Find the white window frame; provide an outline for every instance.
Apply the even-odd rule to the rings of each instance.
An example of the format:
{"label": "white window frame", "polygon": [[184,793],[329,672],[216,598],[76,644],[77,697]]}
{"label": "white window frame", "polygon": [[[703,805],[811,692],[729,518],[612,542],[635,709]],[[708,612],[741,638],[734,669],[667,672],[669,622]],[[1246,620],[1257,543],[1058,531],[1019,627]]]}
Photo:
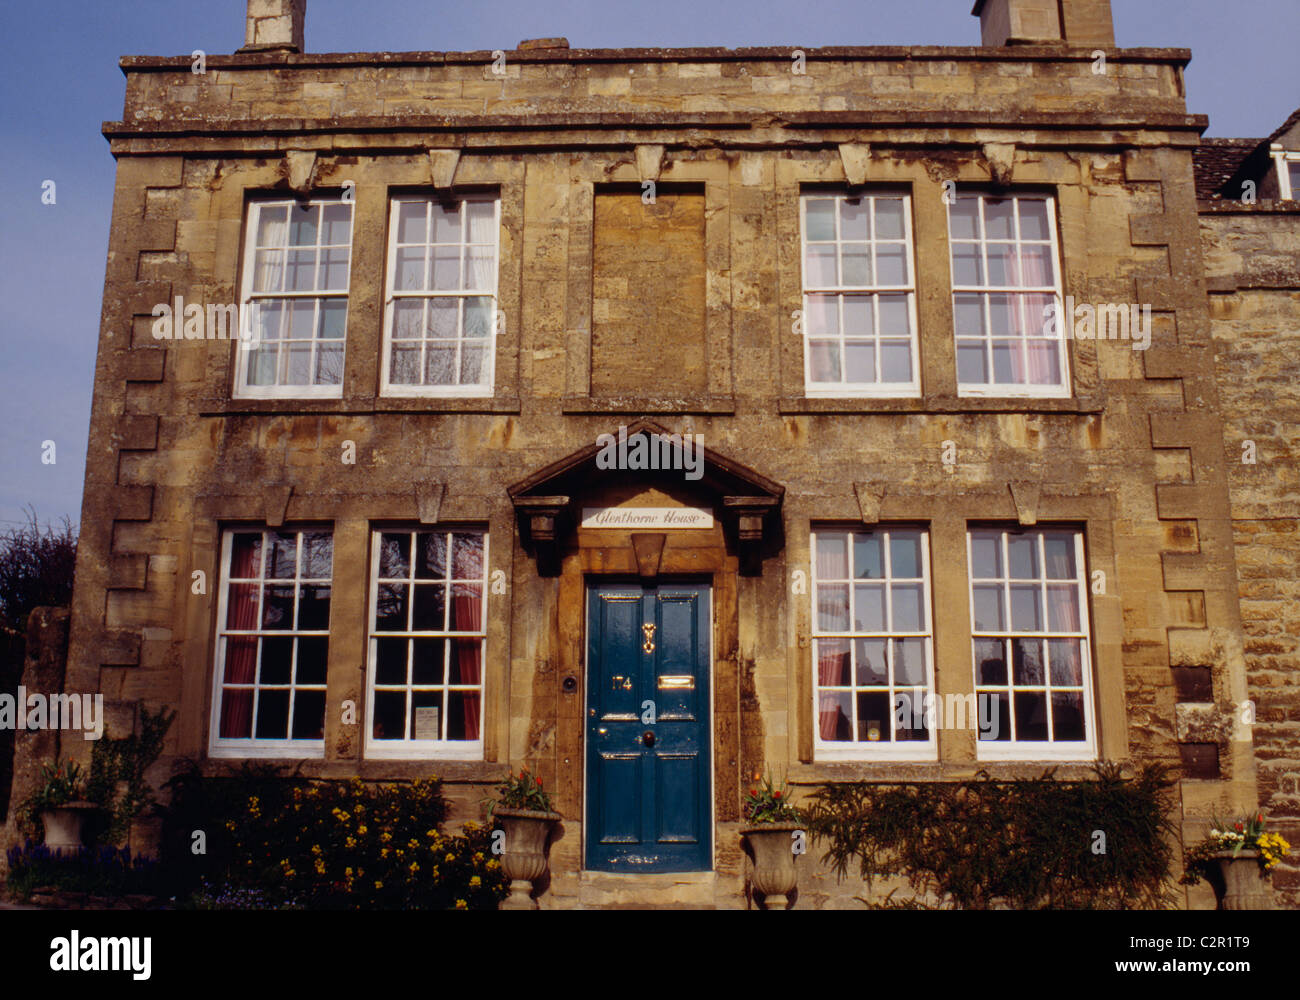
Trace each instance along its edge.
{"label": "white window frame", "polygon": [[[493,280],[491,290],[429,290],[399,291],[395,288],[398,242],[398,216],[400,204],[406,202],[437,203],[438,199],[433,195],[405,194],[390,197],[383,327],[381,342],[381,396],[404,398],[491,398],[495,392],[495,367],[499,320],[501,199],[499,194],[466,194],[453,199],[460,204],[471,202],[491,202],[494,206],[493,241]],[[416,385],[392,382],[390,378],[393,348],[394,305],[397,298],[431,299],[485,297],[492,299],[492,313],[487,340],[486,384],[457,385]],[[458,339],[457,366],[459,371],[460,346],[466,339],[461,335]],[[463,216],[462,236],[466,235],[467,217]]]}
{"label": "white window frame", "polygon": [[[488,665],[487,620],[490,571],[490,532],[486,527],[430,525],[390,525],[373,529],[371,535],[370,599],[367,614],[366,712],[363,751],[365,758],[395,760],[428,759],[482,761],[484,753],[484,735],[487,724],[487,673]],[[452,649],[452,638],[477,638],[480,643],[480,680],[478,685],[480,710],[479,736],[477,740],[418,740],[413,738],[375,740],[373,734],[379,639],[445,638],[443,682],[439,686],[443,693],[440,727],[445,731],[450,703],[449,693],[452,688],[471,689],[472,685],[450,685],[449,680],[449,660]],[[450,545],[448,549],[447,576],[442,579],[447,586],[443,630],[376,631],[382,535],[398,533],[412,535],[431,533],[447,535],[471,533],[481,535],[483,542],[481,628],[475,632],[449,630],[454,579]],[[408,616],[414,612],[415,554],[413,545],[406,584],[412,588],[408,597]],[[411,691],[414,686],[408,681],[406,685],[408,725],[414,725],[411,713]]]}
{"label": "white window frame", "polygon": [[[1049,639],[1075,639],[1079,641],[1085,740],[1069,742],[1015,740],[988,740],[976,739],[977,761],[1093,761],[1097,759],[1097,740],[1092,649],[1084,539],[1083,530],[1075,528],[1046,526],[1022,531],[1036,536],[1042,579],[1034,581],[1011,577],[1007,538],[1021,529],[995,525],[976,525],[967,530],[967,590],[970,603],[971,657],[971,676],[978,705],[981,690],[998,686],[980,684],[974,646],[978,640],[998,639],[1004,642],[1018,638],[1043,640],[1045,654],[1043,662],[1044,681],[1042,685],[1014,685],[1014,654],[1004,654],[1007,674],[1006,684],[999,687],[1008,691],[1013,714],[1015,692],[1023,690],[1043,690],[1047,699],[1049,732],[1051,725],[1051,684]],[[1067,632],[1038,631],[1024,632],[1011,629],[1011,584],[1039,583],[1044,627],[1050,624],[1043,536],[1048,533],[1071,533],[1074,538],[1079,630]],[[977,583],[1001,582],[1004,586],[1003,597],[1007,628],[999,631],[976,630],[974,588]],[[974,576],[973,534],[977,531],[1001,531],[1001,560],[1005,575],[999,580]],[[999,719],[999,727],[1011,724],[1012,719]]]}
{"label": "white window frame", "polygon": [[1275,144],[1270,148],[1277,172],[1280,200],[1300,200],[1300,190],[1291,182],[1290,169],[1293,164],[1300,165],[1300,151],[1288,151]]}
{"label": "white window frame", "polygon": [[[337,399],[342,397],[347,357],[346,318],[351,309],[350,282],[355,236],[356,213],[354,204],[341,198],[314,198],[302,203],[291,199],[259,199],[248,202],[245,229],[239,315],[240,339],[235,352],[236,368],[233,397],[240,399],[295,399],[310,398]],[[245,329],[256,332],[258,319],[254,302],[265,298],[288,299],[311,299],[342,298],[345,303],[345,331],[341,342],[343,347],[341,376],[338,384],[279,385],[249,385],[247,380],[249,358],[258,341],[244,339]],[[318,206],[348,204],[351,209],[348,250],[347,285],[342,289],[303,291],[254,292],[253,288],[257,265],[256,245],[261,213],[264,209],[288,206],[290,210],[303,204]],[[318,227],[316,248],[320,251],[323,227]],[[287,274],[288,258],[282,262],[282,273]]]}
{"label": "white window frame", "polygon": [[[991,329],[989,314],[991,296],[995,294],[1053,294],[1055,298],[1057,336],[1060,347],[1058,372],[1061,381],[1059,385],[1009,384],[992,382],[980,384],[961,382],[958,368],[958,397],[1027,398],[1069,398],[1072,394],[1070,351],[1071,340],[1064,335],[1065,322],[1061,319],[1064,300],[1062,253],[1056,214],[1056,200],[1053,195],[1034,192],[1010,192],[1006,194],[977,190],[960,193],[958,197],[979,196],[981,207],[980,217],[981,235],[978,241],[963,240],[953,241],[951,205],[946,206],[949,263],[953,313],[952,340],[955,360],[957,355],[956,297],[961,294],[982,296],[986,329]],[[984,276],[988,276],[988,241],[984,228],[984,201],[989,200],[1016,200],[1016,246],[1021,243],[1019,232],[1019,200],[1040,200],[1045,202],[1053,257],[1054,283],[1050,286],[1027,286],[957,285],[955,273],[955,249],[957,243],[980,246]],[[1025,363],[1028,368],[1029,357],[1026,351]],[[989,373],[993,375],[991,355]]]}
{"label": "white window frame", "polygon": [[[871,531],[825,526],[814,528],[810,534],[810,564],[811,593],[812,717],[815,760],[827,762],[877,760],[916,762],[938,761],[938,729],[943,720],[938,703],[934,658],[930,534],[928,527],[901,524],[879,526]],[[931,717],[923,704],[922,712],[932,720],[928,740],[826,741],[820,735],[820,684],[818,678],[818,652],[821,639],[843,639],[848,641],[851,654],[851,731],[857,736],[857,695],[864,690],[873,690],[878,686],[858,686],[856,674],[855,638],[886,638],[892,674],[892,640],[896,638],[923,638],[926,678],[924,686],[936,709]],[[923,631],[859,631],[854,629],[855,584],[869,581],[852,578],[854,535],[873,534],[880,536],[887,572],[882,578],[872,578],[869,582],[883,584],[886,601],[886,624],[893,624],[892,584],[897,579],[913,582],[914,578],[894,578],[889,561],[889,535],[894,531],[918,532],[921,540],[921,588],[923,596]],[[819,534],[847,536],[849,607],[849,632],[825,632],[819,628],[819,590],[823,583],[817,572],[817,542]],[[891,715],[896,711],[895,688],[911,690],[912,685],[893,685],[888,685]],[[825,581],[840,585],[845,581]]]}
{"label": "white window frame", "polygon": [[[295,576],[290,580],[275,580],[277,584],[292,583],[295,587],[295,616],[298,602],[297,587],[303,584],[327,584],[331,590],[331,619],[334,605],[333,556],[334,530],[330,528],[308,526],[273,528],[263,525],[246,525],[223,530],[218,598],[210,727],[209,756],[216,758],[324,759],[326,740],[234,738],[221,738],[220,731],[226,644],[224,640],[230,635],[283,638],[318,637],[330,638],[331,630],[268,630],[261,627],[263,585],[272,582],[265,576],[269,535],[294,532],[298,537],[295,559]],[[231,630],[226,626],[234,535],[262,533],[262,554],[259,569],[259,627],[254,630]],[[331,576],[327,579],[302,577],[302,533],[326,531],[331,535]],[[290,678],[290,710],[288,730],[292,734],[294,693],[299,688],[328,690],[328,677],[325,685],[296,685],[297,647],[295,642]],[[262,645],[259,641],[252,686],[256,692],[264,686],[259,683]],[[257,696],[255,692],[250,732],[256,734]],[[325,715],[327,721],[329,708],[327,693]]]}
{"label": "white window frame", "polygon": [[[806,398],[915,398],[921,395],[919,341],[916,296],[916,270],[911,193],[886,190],[865,190],[860,194],[847,194],[842,191],[801,191],[799,202],[800,256],[804,389]],[[841,326],[835,337],[841,352],[841,382],[814,382],[812,378],[812,353],[809,329],[809,297],[818,294],[834,295],[840,303],[844,294],[860,294],[870,296],[872,300],[874,334],[868,339],[875,343],[875,366],[880,369],[879,294],[905,294],[907,298],[911,371],[912,379],[908,382],[850,382],[843,379],[847,372],[844,354],[845,335]],[[837,262],[840,258],[840,206],[845,200],[869,199],[871,228],[867,242],[871,254],[871,278],[876,279],[876,251],[878,244],[874,231],[874,199],[902,200],[907,281],[902,285],[882,285],[874,283],[861,286],[839,285],[810,287],[808,272],[807,206],[809,201],[834,199],[836,239],[830,245],[837,247]]]}

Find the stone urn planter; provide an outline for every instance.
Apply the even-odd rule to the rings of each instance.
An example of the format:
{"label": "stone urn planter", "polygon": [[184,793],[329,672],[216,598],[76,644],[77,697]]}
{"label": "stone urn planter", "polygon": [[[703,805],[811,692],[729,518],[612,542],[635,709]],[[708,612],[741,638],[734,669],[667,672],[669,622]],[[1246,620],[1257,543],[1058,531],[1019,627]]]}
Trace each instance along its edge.
{"label": "stone urn planter", "polygon": [[790,903],[789,896],[797,887],[796,855],[794,854],[792,833],[806,828],[803,824],[786,822],[755,825],[741,830],[742,844],[753,863],[752,888],[764,896],[763,909],[787,909]]}
{"label": "stone urn planter", "polygon": [[87,817],[99,808],[97,804],[85,801],[71,801],[40,812],[44,831],[44,843],[54,855],[74,854],[82,848],[82,828]]}
{"label": "stone urn planter", "polygon": [[1259,863],[1259,852],[1255,850],[1242,850],[1238,852],[1226,851],[1216,853],[1213,857],[1219,868],[1224,887],[1220,908],[1227,910],[1275,910],[1269,875]]}
{"label": "stone urn planter", "polygon": [[493,818],[499,821],[505,834],[501,863],[506,877],[510,879],[511,894],[501,905],[501,909],[538,909],[538,904],[531,894],[533,889],[549,875],[549,844],[552,827],[563,818],[558,813],[498,807],[494,810]]}

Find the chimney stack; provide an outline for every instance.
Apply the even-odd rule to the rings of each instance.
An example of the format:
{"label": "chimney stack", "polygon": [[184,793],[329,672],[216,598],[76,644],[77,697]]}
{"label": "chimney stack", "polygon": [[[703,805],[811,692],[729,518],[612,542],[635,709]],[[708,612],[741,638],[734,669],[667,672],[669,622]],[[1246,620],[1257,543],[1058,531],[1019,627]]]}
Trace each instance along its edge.
{"label": "chimney stack", "polygon": [[302,52],[304,48],[304,25],[306,0],[248,0],[247,8],[245,44],[239,52],[269,51]]}
{"label": "chimney stack", "polygon": [[981,18],[982,45],[986,46],[1066,44],[1081,47],[1114,47],[1115,41],[1110,0],[977,0],[971,13]]}

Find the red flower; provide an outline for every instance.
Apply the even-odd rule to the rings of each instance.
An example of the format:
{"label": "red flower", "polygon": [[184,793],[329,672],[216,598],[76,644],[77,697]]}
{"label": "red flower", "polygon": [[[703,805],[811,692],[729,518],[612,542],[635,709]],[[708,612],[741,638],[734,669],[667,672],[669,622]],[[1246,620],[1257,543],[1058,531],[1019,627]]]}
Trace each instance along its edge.
{"label": "red flower", "polygon": [[539,789],[541,788],[543,783],[541,779],[539,777],[536,781],[537,788]]}
{"label": "red flower", "polygon": [[756,796],[757,794],[757,789],[752,787],[751,788],[748,793],[752,796]]}
{"label": "red flower", "polygon": [[1263,819],[1262,813],[1261,813],[1257,815],[1257,819],[1256,822],[1258,823],[1262,823]]}
{"label": "red flower", "polygon": [[1235,822],[1235,829],[1239,832],[1241,832],[1243,828],[1241,823],[1237,822],[1236,824]]}
{"label": "red flower", "polygon": [[781,798],[782,794],[780,791],[775,791],[773,794],[773,798],[777,799]]}

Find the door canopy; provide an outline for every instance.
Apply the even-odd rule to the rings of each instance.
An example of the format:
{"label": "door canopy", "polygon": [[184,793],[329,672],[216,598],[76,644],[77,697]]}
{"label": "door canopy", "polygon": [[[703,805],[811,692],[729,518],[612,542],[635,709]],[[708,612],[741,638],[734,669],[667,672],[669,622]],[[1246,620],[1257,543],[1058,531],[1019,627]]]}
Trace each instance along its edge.
{"label": "door canopy", "polygon": [[758,573],[764,558],[782,547],[780,510],[785,488],[751,469],[703,446],[697,437],[673,433],[653,421],[640,420],[599,436],[593,443],[548,466],[507,489],[519,520],[521,537],[545,576],[557,573],[563,543],[579,522],[583,501],[611,484],[612,473],[631,481],[686,487],[710,500],[730,544],[736,547],[743,573]]}

